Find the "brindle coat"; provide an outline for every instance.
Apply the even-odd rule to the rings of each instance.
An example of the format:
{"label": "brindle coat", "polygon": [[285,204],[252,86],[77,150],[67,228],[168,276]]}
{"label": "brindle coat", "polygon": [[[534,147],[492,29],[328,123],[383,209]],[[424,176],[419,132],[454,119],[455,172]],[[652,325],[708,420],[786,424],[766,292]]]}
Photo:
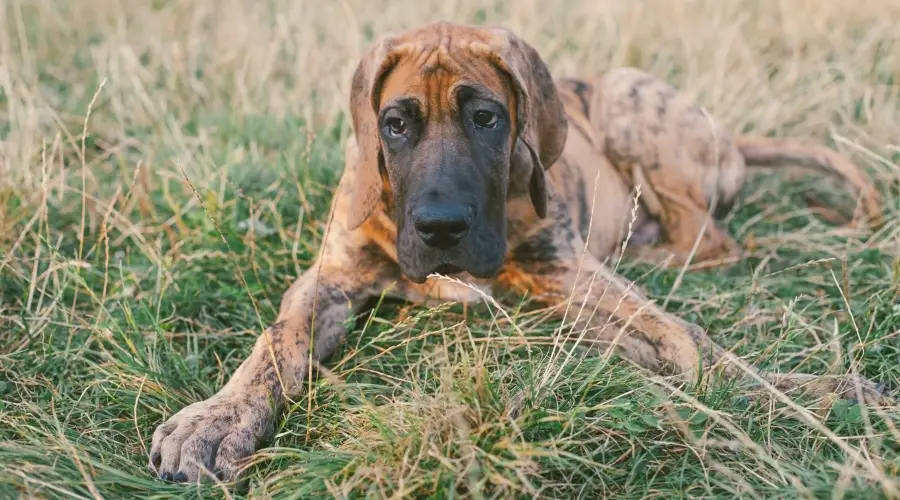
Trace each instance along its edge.
{"label": "brindle coat", "polygon": [[[276,419],[287,400],[299,395],[311,361],[329,358],[346,332],[345,322],[370,298],[382,294],[417,302],[480,299],[474,290],[431,276],[434,271],[465,272],[459,276],[484,289],[521,291],[563,314],[568,297],[573,311],[583,302],[588,311],[578,321],[588,342],[602,347],[614,344],[622,356],[654,372],[676,374],[695,381],[701,360],[705,369],[725,356],[700,327],[668,314],[601,262],[616,253],[627,232],[636,184],[642,192],[631,242],[641,254],[684,262],[692,253],[695,260],[717,259],[737,251],[736,243],[706,218],[712,204],[727,208],[744,182],[747,164],[773,165],[785,159],[839,173],[854,187],[871,219],[880,218],[880,200],[859,168],[828,149],[768,139],[735,138],[665,83],[634,69],[614,69],[598,79],[554,81],[535,50],[509,31],[438,23],[377,40],[361,61],[352,81],[351,105],[355,134],[346,147],[346,168],[332,203],[330,228],[316,261],[285,293],[276,323],[260,336],[252,352],[217,395],[183,409],[157,428],[152,439],[151,465],[163,479],[192,482],[212,472],[227,480],[235,477],[243,460],[273,433]],[[420,207],[439,202],[463,208],[469,231],[454,248],[437,248],[426,245],[410,221]],[[867,380],[760,373],[783,390],[801,387],[820,393],[833,392],[853,397],[860,385],[867,396],[877,400],[881,392]],[[742,373],[733,364],[722,363],[729,376]]]}

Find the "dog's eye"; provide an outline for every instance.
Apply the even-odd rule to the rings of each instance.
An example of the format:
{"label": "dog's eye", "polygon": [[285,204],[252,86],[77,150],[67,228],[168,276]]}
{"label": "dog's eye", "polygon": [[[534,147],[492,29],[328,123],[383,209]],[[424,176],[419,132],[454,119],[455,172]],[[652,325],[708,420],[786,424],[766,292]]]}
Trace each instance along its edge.
{"label": "dog's eye", "polygon": [[498,122],[498,117],[495,113],[488,111],[482,110],[478,110],[474,115],[474,123],[478,126],[484,128],[495,128]]}
{"label": "dog's eye", "polygon": [[395,136],[400,136],[406,133],[407,127],[406,123],[402,119],[398,118],[387,118],[386,123],[390,135]]}

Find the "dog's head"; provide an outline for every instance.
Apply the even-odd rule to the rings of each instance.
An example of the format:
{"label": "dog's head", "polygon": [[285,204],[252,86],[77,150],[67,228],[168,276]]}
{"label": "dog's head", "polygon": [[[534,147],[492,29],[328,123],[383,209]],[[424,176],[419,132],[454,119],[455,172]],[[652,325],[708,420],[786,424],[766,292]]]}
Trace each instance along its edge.
{"label": "dog's head", "polygon": [[368,218],[385,192],[390,198],[396,224],[398,257],[403,274],[420,283],[432,272],[451,273],[463,271],[480,278],[491,277],[501,268],[506,252],[506,198],[528,190],[537,215],[545,217],[548,193],[543,169],[551,167],[561,153],[566,137],[566,118],[551,76],[536,51],[509,31],[437,22],[398,35],[387,35],[374,42],[359,64],[352,81],[351,110],[358,150],[351,204],[348,226],[355,229]]}

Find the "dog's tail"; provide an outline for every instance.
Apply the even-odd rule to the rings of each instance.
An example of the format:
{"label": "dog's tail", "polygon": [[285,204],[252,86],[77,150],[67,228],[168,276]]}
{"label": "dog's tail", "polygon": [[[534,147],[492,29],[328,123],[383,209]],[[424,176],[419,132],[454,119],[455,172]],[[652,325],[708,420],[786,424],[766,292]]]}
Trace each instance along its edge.
{"label": "dog's tail", "polygon": [[835,151],[823,146],[806,144],[794,141],[755,136],[737,136],[736,145],[744,157],[748,167],[771,167],[786,166],[790,164],[813,169],[830,175],[839,177],[851,185],[855,195],[859,197],[870,224],[879,227],[883,221],[883,211],[881,197],[869,178],[861,168]]}

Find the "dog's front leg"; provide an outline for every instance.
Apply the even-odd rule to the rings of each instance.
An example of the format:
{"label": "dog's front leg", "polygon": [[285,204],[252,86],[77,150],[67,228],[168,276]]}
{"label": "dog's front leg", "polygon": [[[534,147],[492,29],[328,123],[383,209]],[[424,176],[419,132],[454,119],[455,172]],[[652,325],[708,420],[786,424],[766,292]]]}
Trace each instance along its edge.
{"label": "dog's front leg", "polygon": [[[380,262],[378,257],[363,250],[349,250],[344,246],[325,253],[324,260],[314,264],[285,294],[277,320],[260,335],[250,355],[238,368],[224,387],[210,399],[187,406],[157,428],[153,436],[150,464],[162,479],[193,482],[211,473],[226,481],[235,478],[243,460],[252,454],[260,443],[272,435],[277,416],[287,400],[299,394],[312,357],[317,360],[329,358],[345,333],[347,320],[359,310],[367,298],[379,291],[384,273],[390,272],[393,266]],[[336,242],[351,239],[348,235],[331,235]]]}
{"label": "dog's front leg", "polygon": [[555,220],[547,223],[514,249],[499,279],[499,284],[526,292],[542,302],[551,306],[556,314],[565,318],[566,322],[561,331],[566,333],[567,340],[574,340],[591,345],[603,352],[613,349],[622,356],[655,373],[681,375],[688,381],[696,381],[700,370],[719,363],[727,377],[749,378],[752,383],[758,377],[784,391],[801,390],[822,396],[831,392],[847,399],[856,399],[859,388],[865,400],[872,402],[886,402],[891,401],[876,384],[862,377],[842,376],[823,377],[800,373],[780,373],[760,371],[746,365],[742,368],[729,360],[723,360],[725,353],[700,327],[666,312],[644,296],[633,283],[617,275],[585,251],[571,223],[561,210],[557,210]]}

